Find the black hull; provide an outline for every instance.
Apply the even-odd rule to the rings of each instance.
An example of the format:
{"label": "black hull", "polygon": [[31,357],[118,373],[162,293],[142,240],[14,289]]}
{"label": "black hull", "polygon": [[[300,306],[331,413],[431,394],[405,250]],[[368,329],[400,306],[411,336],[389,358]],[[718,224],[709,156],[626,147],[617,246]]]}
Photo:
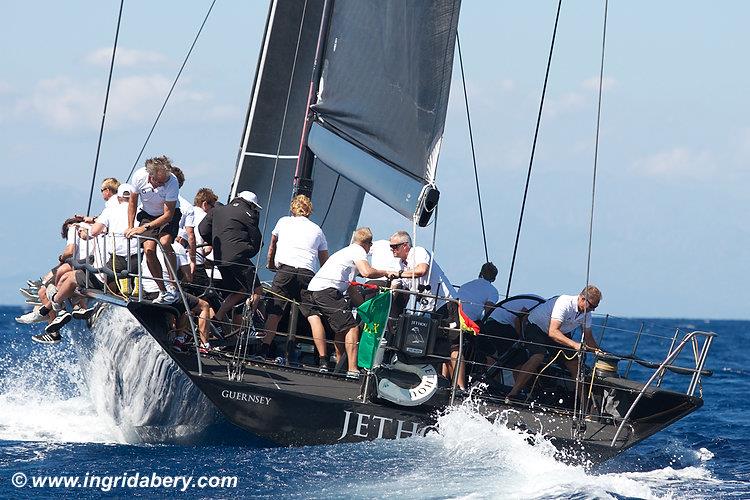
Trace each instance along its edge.
{"label": "black hull", "polygon": [[[216,406],[230,422],[251,433],[278,445],[291,446],[330,444],[378,439],[400,439],[424,434],[432,429],[440,412],[449,406],[450,390],[441,388],[427,403],[414,407],[399,406],[386,401],[362,400],[364,380],[349,380],[339,375],[317,373],[310,370],[263,363],[246,362],[241,380],[229,380],[228,367],[232,360],[224,354],[201,356],[203,372],[200,376],[195,352],[176,352],[170,348],[167,336],[168,329],[163,308],[130,303],[129,310],[196,385]],[[480,395],[473,398],[487,404],[476,405],[490,419],[501,418],[509,426],[545,436],[561,451],[560,458],[568,462],[598,464],[611,458],[699,408],[703,403],[702,399],[664,390],[649,390],[639,404],[629,422],[620,433],[614,446],[610,446],[620,422],[610,418],[587,418],[579,427],[578,438],[574,437],[574,420],[571,410],[506,402],[488,395]],[[625,390],[619,407],[627,409],[635,395]],[[614,388],[634,383],[615,379],[612,383]]]}

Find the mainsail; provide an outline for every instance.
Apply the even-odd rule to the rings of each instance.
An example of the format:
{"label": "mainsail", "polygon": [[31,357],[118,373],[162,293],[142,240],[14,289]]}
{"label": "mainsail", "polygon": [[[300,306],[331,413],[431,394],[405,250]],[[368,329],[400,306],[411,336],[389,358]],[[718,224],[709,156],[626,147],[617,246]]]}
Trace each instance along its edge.
{"label": "mainsail", "polygon": [[459,13],[460,0],[409,1],[397,0],[376,1],[334,1],[328,29],[317,102],[312,106],[317,118],[310,130],[308,145],[318,159],[406,217],[420,216],[425,196],[436,197],[437,193],[425,188],[434,186],[435,172],[445,120]]}
{"label": "mainsail", "polygon": [[[293,181],[306,109],[309,84],[323,9],[323,0],[272,0],[270,6],[266,27],[231,193],[232,197],[245,189],[256,193],[263,208],[261,222],[268,218],[263,236],[265,242],[270,241],[270,233],[279,218],[289,214],[289,204],[293,191]],[[323,228],[331,248],[336,249],[347,245],[358,220],[364,194],[362,190],[317,161],[313,168],[314,191],[312,197],[315,210],[311,218]],[[260,265],[261,278],[268,279],[271,275]]]}
{"label": "mainsail", "polygon": [[[358,221],[364,194],[368,192],[408,218],[416,217],[423,226],[428,220],[439,195],[434,182],[448,99],[460,0],[413,1],[385,0],[374,2],[356,0],[336,1],[326,10],[324,0],[272,0],[231,195],[247,189],[256,192],[268,221],[263,234],[266,242],[277,219],[288,214],[288,204],[292,195],[295,174],[312,177],[312,200],[316,210],[311,219],[321,225],[331,249],[345,247]],[[311,105],[315,120],[303,142],[315,155],[311,170],[296,171],[300,142],[306,118],[311,71],[315,66],[318,35],[323,43],[320,75],[313,75],[318,91]],[[324,10],[328,16],[323,24]]]}

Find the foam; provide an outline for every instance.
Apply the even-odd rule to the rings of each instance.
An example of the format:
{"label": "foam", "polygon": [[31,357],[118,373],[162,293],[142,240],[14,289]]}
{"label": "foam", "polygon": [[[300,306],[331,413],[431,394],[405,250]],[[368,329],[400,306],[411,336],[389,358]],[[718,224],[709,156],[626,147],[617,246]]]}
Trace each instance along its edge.
{"label": "foam", "polygon": [[551,497],[608,498],[636,497],[645,499],[698,498],[706,495],[701,488],[716,481],[707,470],[700,466],[692,466],[677,470],[671,467],[645,472],[593,473],[583,465],[568,465],[554,459],[556,449],[544,438],[509,429],[502,422],[502,417],[496,422],[491,422],[482,416],[472,404],[465,404],[449,411],[438,419],[438,432],[398,442],[363,443],[356,445],[358,455],[365,446],[378,446],[378,450],[366,458],[368,463],[378,455],[397,453],[403,457],[402,465],[384,475],[381,480],[357,478],[355,482],[346,486],[347,494],[356,497],[371,497],[379,491],[395,497],[504,498],[547,498]]}
{"label": "foam", "polygon": [[[6,346],[6,354],[0,362],[4,373],[0,379],[0,439],[14,441],[79,442],[102,443],[144,443],[191,439],[215,421],[216,413],[211,404],[143,329],[125,308],[108,307],[99,317],[91,331],[77,326],[63,329],[63,342],[54,346],[38,346],[25,335],[12,338]],[[33,328],[25,326],[16,330],[20,333],[31,333]]]}

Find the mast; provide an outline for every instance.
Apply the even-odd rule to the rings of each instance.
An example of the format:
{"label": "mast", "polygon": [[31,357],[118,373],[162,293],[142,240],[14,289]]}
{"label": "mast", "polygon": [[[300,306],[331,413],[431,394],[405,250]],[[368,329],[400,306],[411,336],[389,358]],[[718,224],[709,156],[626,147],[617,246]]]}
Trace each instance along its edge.
{"label": "mast", "polygon": [[317,95],[321,73],[320,64],[326,40],[333,0],[325,0],[324,3],[320,26],[312,69],[306,106],[305,119],[301,136],[298,156],[294,179],[294,195],[303,194],[312,197],[313,184],[312,173],[314,157],[307,144],[311,124],[315,119],[315,114],[311,107],[313,103],[313,98]]}

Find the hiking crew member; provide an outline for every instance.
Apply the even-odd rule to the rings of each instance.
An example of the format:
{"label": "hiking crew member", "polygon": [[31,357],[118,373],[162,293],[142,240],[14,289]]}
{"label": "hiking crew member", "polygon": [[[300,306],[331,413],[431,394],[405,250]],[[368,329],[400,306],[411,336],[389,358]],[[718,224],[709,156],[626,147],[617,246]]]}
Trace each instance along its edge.
{"label": "hiking crew member", "polygon": [[[145,166],[134,173],[132,183],[134,190],[129,199],[127,238],[140,235],[158,239],[173,269],[176,269],[175,255],[171,245],[177,235],[181,213],[177,206],[179,187],[177,178],[170,172],[171,160],[165,156],[147,159]],[[146,261],[152,276],[162,276],[162,267],[156,255],[156,240],[144,240],[143,245]],[[160,292],[154,302],[161,303],[173,303],[179,298],[174,283],[157,281]],[[136,218],[141,225],[134,228]],[[141,210],[137,210],[139,199],[141,203]],[[171,275],[172,280],[177,278]]]}
{"label": "hiking crew member", "polygon": [[389,271],[372,268],[366,258],[372,244],[372,231],[366,227],[361,227],[354,232],[351,244],[330,256],[309,283],[308,289],[311,293],[312,307],[305,314],[310,324],[315,345],[318,351],[320,372],[328,372],[326,339],[323,321],[327,323],[335,335],[335,346],[337,361],[341,360],[343,355],[342,344],[345,343],[348,365],[347,376],[355,378],[359,376],[357,365],[357,346],[359,338],[358,320],[354,318],[350,305],[344,293],[357,273],[366,278],[377,278],[387,276]]}

